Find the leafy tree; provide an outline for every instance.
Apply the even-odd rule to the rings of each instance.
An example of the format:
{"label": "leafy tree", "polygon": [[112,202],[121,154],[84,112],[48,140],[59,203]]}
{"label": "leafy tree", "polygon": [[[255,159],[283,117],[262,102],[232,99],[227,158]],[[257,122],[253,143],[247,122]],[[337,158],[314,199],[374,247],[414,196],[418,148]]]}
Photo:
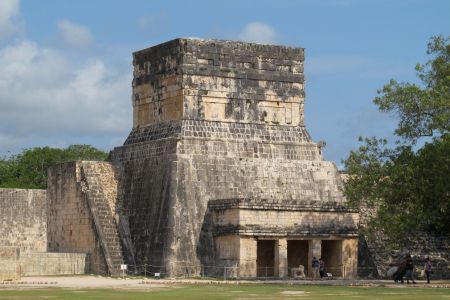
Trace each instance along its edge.
{"label": "leafy tree", "polygon": [[[402,83],[392,80],[379,91],[374,101],[381,111],[396,114],[400,120],[395,132],[399,139],[395,148],[390,148],[386,140],[374,138],[359,139],[363,144],[359,149],[351,151],[348,158],[344,162],[349,178],[345,185],[345,193],[350,203],[366,212],[363,217],[368,233],[383,231],[392,240],[400,242],[407,236],[417,231],[450,234],[450,170],[450,50],[449,39],[440,36],[431,38],[427,52],[433,58],[425,64],[416,66],[417,74],[423,85]],[[418,141],[426,137],[426,142],[420,149],[415,149]]]}
{"label": "leafy tree", "polygon": [[379,109],[384,112],[393,112],[397,114],[399,118],[399,123],[395,133],[405,139],[411,142],[416,142],[419,137],[441,135],[450,131],[450,49],[449,38],[445,38],[441,36],[437,36],[432,38],[428,45],[427,54],[434,56],[433,59],[422,65],[416,65],[417,74],[422,83],[422,86],[409,83],[399,83],[393,79],[378,92],[379,96],[374,99],[374,103],[378,105]]}
{"label": "leafy tree", "polygon": [[46,188],[47,182],[47,168],[55,164],[75,160],[105,160],[108,154],[89,145],[71,145],[65,149],[45,147],[42,148],[38,147],[24,150],[19,154],[11,156],[8,158],[0,159],[0,187],[7,188]]}

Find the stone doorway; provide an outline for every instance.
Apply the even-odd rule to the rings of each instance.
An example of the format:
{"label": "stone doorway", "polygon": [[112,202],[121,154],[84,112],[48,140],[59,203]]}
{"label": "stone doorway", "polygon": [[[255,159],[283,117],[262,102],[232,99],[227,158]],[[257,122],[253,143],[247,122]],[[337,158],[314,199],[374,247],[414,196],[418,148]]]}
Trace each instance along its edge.
{"label": "stone doorway", "polygon": [[257,240],[257,277],[274,277],[274,269],[275,247],[275,240]]}
{"label": "stone doorway", "polygon": [[325,264],[325,272],[330,273],[335,277],[343,277],[342,250],[342,240],[322,240],[321,249],[322,258]]}
{"label": "stone doorway", "polygon": [[288,275],[292,277],[291,272],[292,268],[297,268],[301,265],[303,265],[305,269],[305,274],[308,274],[308,240],[287,240],[287,248],[288,270]]}

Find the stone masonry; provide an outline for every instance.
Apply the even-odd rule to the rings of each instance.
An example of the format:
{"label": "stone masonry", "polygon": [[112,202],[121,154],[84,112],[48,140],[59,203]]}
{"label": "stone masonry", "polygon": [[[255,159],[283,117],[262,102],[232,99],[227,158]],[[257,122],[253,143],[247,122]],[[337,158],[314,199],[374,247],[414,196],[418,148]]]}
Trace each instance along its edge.
{"label": "stone masonry", "polygon": [[[137,264],[147,264],[164,269],[168,275],[182,275],[185,271],[199,273],[203,266],[236,266],[244,277],[257,277],[258,262],[273,269],[273,276],[285,277],[299,261],[292,257],[307,244],[304,265],[309,264],[313,256],[321,256],[321,252],[328,251],[338,269],[347,263],[352,269],[347,274],[354,277],[356,264],[356,212],[344,209],[345,201],[340,189],[341,180],[334,164],[323,160],[320,146],[311,140],[304,123],[304,49],[226,41],[190,39],[178,39],[133,53],[134,74],[132,98],[133,112],[133,129],[122,147],[115,148],[110,155],[110,162],[120,170],[117,202],[121,203],[120,213],[128,226]],[[248,198],[255,207],[237,208],[232,205],[213,209],[209,205],[226,199],[244,203]],[[220,213],[240,215],[224,224],[215,216],[214,209]],[[236,254],[224,256],[220,250],[222,246]],[[242,233],[241,227],[252,228],[252,234]],[[239,262],[246,257],[251,261],[250,265]],[[346,257],[342,254],[346,248],[351,248]]]}
{"label": "stone masonry", "polygon": [[46,251],[47,227],[47,220],[46,191],[37,189],[0,189],[0,246],[13,246],[18,248],[23,252],[42,252]]}
{"label": "stone masonry", "polygon": [[48,221],[47,194],[45,190],[33,189],[23,189],[1,188],[0,194],[0,280],[15,280],[19,279],[23,276],[84,274],[86,270],[86,254],[82,253],[51,253],[47,252],[47,225]]}
{"label": "stone masonry", "polygon": [[[126,251],[122,247],[119,230],[120,220],[116,211],[117,197],[117,180],[113,166],[106,162],[98,162],[76,161],[77,162],[59,164],[49,169],[48,178],[49,223],[48,228],[48,250],[55,252],[73,252],[86,253],[88,257],[88,270],[95,273],[106,274],[118,274],[120,270],[120,265],[124,263],[124,257]],[[122,239],[126,241],[125,235]]]}
{"label": "stone masonry", "polygon": [[[368,274],[376,276],[373,265],[380,263],[372,252],[384,252],[359,238],[361,250],[358,254],[358,213],[347,208],[341,189],[342,181],[334,163],[322,160],[321,145],[312,141],[304,122],[304,49],[280,46],[227,41],[192,39],[176,39],[133,54],[134,77],[132,85],[133,127],[124,145],[113,149],[107,162],[77,161],[55,165],[48,170],[48,191],[9,189],[0,189],[0,279],[18,279],[21,275],[47,275],[92,273],[118,275],[122,263],[130,264],[130,270],[138,274],[144,265],[146,272],[161,272],[163,276],[208,275],[246,278],[265,277],[298,277],[298,270],[305,270],[307,276],[312,276],[311,263],[314,257],[324,259],[327,271],[335,277],[353,278],[357,276],[358,258]],[[448,268],[448,258],[438,256],[440,249],[448,250],[448,240],[441,240],[434,249],[427,239],[423,252],[432,253],[439,268]]]}

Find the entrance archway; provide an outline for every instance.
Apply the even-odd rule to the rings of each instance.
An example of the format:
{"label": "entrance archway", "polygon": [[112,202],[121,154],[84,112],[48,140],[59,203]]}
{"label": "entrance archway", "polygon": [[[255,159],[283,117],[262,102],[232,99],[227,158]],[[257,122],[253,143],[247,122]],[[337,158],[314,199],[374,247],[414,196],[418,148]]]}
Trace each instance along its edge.
{"label": "entrance archway", "polygon": [[302,264],[305,268],[305,274],[308,274],[308,240],[287,240],[287,250],[288,264],[289,276],[291,276],[291,268],[298,268]]}
{"label": "entrance archway", "polygon": [[335,277],[343,277],[342,271],[343,273],[342,266],[342,240],[322,240],[322,244],[321,248],[322,258],[325,264],[325,272],[331,273]]}
{"label": "entrance archway", "polygon": [[274,268],[275,246],[275,240],[257,240],[257,277],[274,277]]}

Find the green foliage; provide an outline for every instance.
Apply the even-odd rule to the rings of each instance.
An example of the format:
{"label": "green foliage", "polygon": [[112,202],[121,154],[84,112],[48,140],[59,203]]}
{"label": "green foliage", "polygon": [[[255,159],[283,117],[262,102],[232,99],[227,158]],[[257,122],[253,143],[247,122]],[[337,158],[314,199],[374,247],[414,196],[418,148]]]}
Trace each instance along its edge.
{"label": "green foliage", "polygon": [[392,112],[398,115],[399,123],[395,133],[408,141],[415,142],[419,137],[441,135],[450,130],[450,48],[449,39],[439,36],[431,39],[429,44],[427,53],[433,57],[430,61],[423,65],[416,65],[417,74],[423,85],[419,86],[415,84],[406,83],[402,83],[392,80],[380,90],[378,92],[379,96],[374,99],[374,103],[378,105],[380,110],[384,112]]}
{"label": "green foliage", "polygon": [[[415,67],[424,86],[405,83],[398,83],[393,80],[380,91],[374,102],[383,112],[395,112],[399,118],[399,123],[395,132],[400,138],[395,148],[389,148],[386,140],[374,138],[359,139],[363,144],[359,149],[351,151],[349,157],[343,162],[350,177],[345,185],[345,192],[350,204],[365,211],[366,230],[370,232],[382,231],[392,240],[400,242],[406,237],[418,231],[445,234],[450,234],[450,168],[450,58],[449,38],[433,37],[428,46],[428,53],[434,58],[425,64]],[[420,138],[425,136],[432,136],[421,148],[416,151],[413,147]]]}
{"label": "green foliage", "polygon": [[109,154],[88,145],[71,145],[65,149],[45,147],[41,148],[39,147],[23,150],[22,153],[6,158],[0,159],[0,187],[5,188],[46,188],[47,182],[47,168],[55,164],[75,160],[105,160]]}

